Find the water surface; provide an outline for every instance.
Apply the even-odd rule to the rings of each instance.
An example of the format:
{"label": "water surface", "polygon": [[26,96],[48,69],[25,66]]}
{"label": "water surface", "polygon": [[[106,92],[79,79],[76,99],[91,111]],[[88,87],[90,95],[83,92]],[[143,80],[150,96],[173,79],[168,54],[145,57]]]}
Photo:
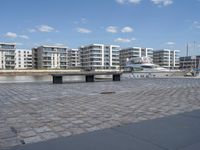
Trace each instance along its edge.
{"label": "water surface", "polygon": [[[0,76],[0,83],[13,83],[28,82],[52,82],[52,76],[44,75],[46,76]],[[69,81],[67,82],[76,81],[84,81],[84,76],[64,76],[63,79],[63,81]]]}

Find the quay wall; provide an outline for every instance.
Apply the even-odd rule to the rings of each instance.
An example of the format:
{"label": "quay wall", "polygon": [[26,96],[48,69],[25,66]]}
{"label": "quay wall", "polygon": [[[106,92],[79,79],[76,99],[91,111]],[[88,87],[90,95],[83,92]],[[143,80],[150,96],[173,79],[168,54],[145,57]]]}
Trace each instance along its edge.
{"label": "quay wall", "polygon": [[45,75],[49,75],[59,73],[57,74],[61,73],[59,74],[70,72],[80,72],[80,70],[0,70],[0,76],[36,76]]}
{"label": "quay wall", "polygon": [[[71,70],[0,70],[0,76],[38,76],[45,75],[58,74],[62,74],[72,72],[81,72],[81,70],[80,69],[74,70],[75,69]],[[120,71],[118,70],[95,70],[95,72],[105,71],[107,72],[112,71],[110,72],[115,71]]]}

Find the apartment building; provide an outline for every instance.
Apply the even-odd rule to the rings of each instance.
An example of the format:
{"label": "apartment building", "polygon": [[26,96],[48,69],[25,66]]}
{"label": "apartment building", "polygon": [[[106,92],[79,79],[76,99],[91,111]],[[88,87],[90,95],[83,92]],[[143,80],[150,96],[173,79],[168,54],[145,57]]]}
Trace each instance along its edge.
{"label": "apartment building", "polygon": [[180,69],[183,70],[191,70],[196,68],[200,68],[200,56],[187,56],[183,57],[180,57],[179,61],[180,59]]}
{"label": "apartment building", "polygon": [[149,58],[153,59],[153,50],[152,48],[148,48],[134,47],[129,47],[131,48],[127,48],[120,50],[120,65],[122,68],[126,66],[127,60],[132,59],[130,58],[143,57],[151,57]]}
{"label": "apartment building", "polygon": [[165,68],[170,69],[179,69],[179,52],[181,51],[177,50],[171,50],[167,49],[163,49],[161,50],[157,50],[153,52],[153,61],[154,63],[159,65]]}
{"label": "apartment building", "polygon": [[16,49],[15,54],[15,69],[32,69],[32,51],[27,49]]}
{"label": "apartment building", "polygon": [[13,43],[0,43],[0,69],[14,69],[15,67],[15,53],[16,45]]}
{"label": "apartment building", "polygon": [[79,50],[77,49],[69,49],[68,52],[68,60],[69,68],[76,68],[80,67],[80,59],[79,55],[80,57]]}
{"label": "apartment building", "polygon": [[79,48],[80,52],[80,61],[82,69],[90,69],[88,70],[95,69],[119,69],[119,53],[120,47],[115,45],[94,44],[93,44],[89,45],[83,46]]}
{"label": "apartment building", "polygon": [[68,49],[67,47],[59,46],[52,46],[44,45],[32,49],[33,68],[38,69],[57,69],[55,68],[62,69],[67,69],[68,67],[68,58],[67,53],[68,55]]}

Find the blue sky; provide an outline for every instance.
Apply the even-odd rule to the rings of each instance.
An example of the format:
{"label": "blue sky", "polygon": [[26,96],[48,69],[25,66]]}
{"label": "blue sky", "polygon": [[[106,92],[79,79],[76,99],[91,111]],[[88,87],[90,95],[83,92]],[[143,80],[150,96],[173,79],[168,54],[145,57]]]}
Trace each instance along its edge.
{"label": "blue sky", "polygon": [[0,41],[7,42],[16,42],[19,48],[32,48],[32,47],[44,44],[57,45],[64,45],[73,48],[77,48],[82,45],[94,43],[101,43],[119,45],[122,47],[132,47],[136,46],[145,47],[150,47],[156,49],[168,48],[181,50],[181,55],[184,55],[186,50],[186,44],[189,43],[189,55],[200,54],[200,0],[33,0],[1,0],[0,19]]}

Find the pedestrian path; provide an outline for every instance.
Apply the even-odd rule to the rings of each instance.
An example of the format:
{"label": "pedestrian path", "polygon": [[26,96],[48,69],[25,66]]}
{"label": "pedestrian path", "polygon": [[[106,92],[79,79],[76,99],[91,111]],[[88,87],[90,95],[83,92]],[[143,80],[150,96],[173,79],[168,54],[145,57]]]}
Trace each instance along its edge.
{"label": "pedestrian path", "polygon": [[200,109],[195,111],[189,112],[162,118],[153,120],[149,120],[138,123],[132,123],[130,124],[92,132],[72,136],[64,138],[60,138],[39,143],[24,145],[26,146],[15,147],[9,150],[198,150],[200,147]]}

